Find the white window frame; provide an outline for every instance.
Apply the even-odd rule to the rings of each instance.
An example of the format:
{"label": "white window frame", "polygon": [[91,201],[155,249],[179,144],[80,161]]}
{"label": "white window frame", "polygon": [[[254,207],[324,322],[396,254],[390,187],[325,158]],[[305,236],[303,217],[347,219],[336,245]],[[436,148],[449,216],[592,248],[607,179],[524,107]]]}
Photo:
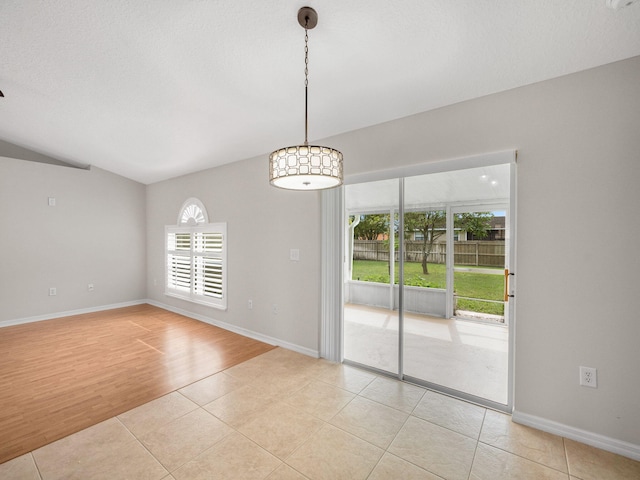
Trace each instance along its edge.
{"label": "white window frame", "polygon": [[[201,201],[192,198],[185,202],[178,217],[178,225],[165,225],[165,295],[224,310],[227,308],[227,223],[203,223],[209,220]],[[182,235],[182,242],[178,241],[176,235]],[[210,268],[205,270],[205,265]]]}

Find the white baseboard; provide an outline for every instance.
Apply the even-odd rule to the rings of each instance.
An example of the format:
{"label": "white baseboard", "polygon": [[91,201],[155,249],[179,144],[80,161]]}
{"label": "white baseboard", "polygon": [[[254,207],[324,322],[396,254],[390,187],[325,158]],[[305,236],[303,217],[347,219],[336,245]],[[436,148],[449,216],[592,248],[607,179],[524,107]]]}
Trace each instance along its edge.
{"label": "white baseboard", "polygon": [[148,303],[147,299],[142,299],[133,301],[87,308],[61,312],[10,320],[0,321],[0,328],[5,327],[35,322],[76,315],[91,313],[125,307]]}
{"label": "white baseboard", "polygon": [[573,427],[540,417],[524,413],[517,411],[513,411],[512,418],[514,422],[528,426],[586,444],[636,460],[640,460],[640,445],[634,444],[584,430]]}
{"label": "white baseboard", "polygon": [[290,350],[315,358],[319,358],[319,351],[300,346],[277,338],[272,337],[250,330],[224,322],[202,315],[196,314],[180,308],[161,303],[147,298],[145,302],[151,305],[215,326],[268,344],[278,346]]}

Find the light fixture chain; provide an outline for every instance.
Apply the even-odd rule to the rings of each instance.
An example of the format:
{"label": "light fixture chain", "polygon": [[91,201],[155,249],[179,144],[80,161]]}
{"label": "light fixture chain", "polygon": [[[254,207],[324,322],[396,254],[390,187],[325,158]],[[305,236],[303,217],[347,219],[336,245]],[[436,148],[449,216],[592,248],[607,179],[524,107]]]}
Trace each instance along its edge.
{"label": "light fixture chain", "polygon": [[308,55],[308,31],[305,27],[305,87],[309,86],[308,85],[308,62],[309,64]]}
{"label": "light fixture chain", "polygon": [[308,145],[308,31],[307,27],[308,23],[308,18],[305,27],[305,136],[304,145]]}

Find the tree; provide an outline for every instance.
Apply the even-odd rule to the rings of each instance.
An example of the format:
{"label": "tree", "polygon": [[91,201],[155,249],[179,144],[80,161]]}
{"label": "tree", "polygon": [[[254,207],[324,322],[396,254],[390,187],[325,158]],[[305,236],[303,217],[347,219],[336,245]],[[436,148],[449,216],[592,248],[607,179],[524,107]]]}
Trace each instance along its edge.
{"label": "tree", "polygon": [[491,219],[493,218],[493,214],[489,212],[473,212],[471,213],[462,213],[456,214],[454,219],[455,227],[472,235],[477,238],[486,238],[491,227]]}
{"label": "tree", "polygon": [[389,214],[371,214],[369,215],[360,215],[360,221],[354,229],[354,236],[359,239],[370,240],[377,240],[379,235],[382,234],[388,233],[389,223]]}
{"label": "tree", "polygon": [[413,232],[421,232],[423,239],[421,251],[422,255],[422,270],[425,275],[429,273],[428,270],[427,259],[433,248],[434,242],[446,232],[446,211],[438,210],[423,212],[407,212],[404,217],[405,227],[405,234],[408,239]]}
{"label": "tree", "polygon": [[[418,232],[422,234],[422,270],[425,275],[429,274],[428,269],[427,259],[433,249],[433,246],[437,239],[446,233],[446,212],[441,210],[435,210],[424,212],[411,212],[405,213],[405,235],[408,239],[412,233]],[[493,214],[489,212],[455,213],[454,220],[454,227],[472,234],[478,238],[486,238],[491,227],[491,221]]]}

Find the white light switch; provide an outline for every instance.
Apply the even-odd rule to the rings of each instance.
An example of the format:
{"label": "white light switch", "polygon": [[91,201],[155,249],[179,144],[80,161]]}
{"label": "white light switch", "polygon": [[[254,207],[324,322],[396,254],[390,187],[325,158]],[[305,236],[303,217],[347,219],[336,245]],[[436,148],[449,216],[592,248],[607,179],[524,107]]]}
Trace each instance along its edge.
{"label": "white light switch", "polygon": [[54,197],[48,197],[48,206],[56,206],[56,198]]}
{"label": "white light switch", "polygon": [[300,259],[300,253],[299,249],[291,249],[290,252],[290,260],[293,261],[299,261]]}

